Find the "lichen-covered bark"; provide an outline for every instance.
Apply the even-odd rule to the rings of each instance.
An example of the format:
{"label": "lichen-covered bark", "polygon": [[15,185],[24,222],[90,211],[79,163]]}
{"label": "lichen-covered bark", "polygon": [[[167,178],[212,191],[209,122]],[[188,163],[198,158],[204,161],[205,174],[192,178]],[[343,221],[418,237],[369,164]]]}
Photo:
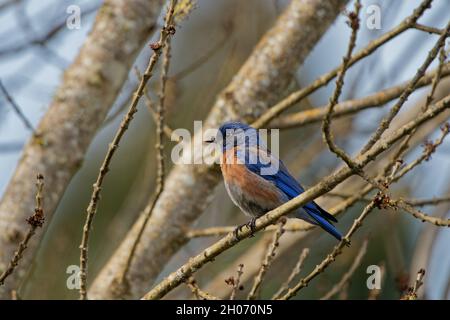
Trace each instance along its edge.
{"label": "lichen-covered bark", "polygon": [[[344,6],[348,0],[293,0],[283,14],[261,40],[238,73],[218,97],[203,127],[216,127],[228,119],[243,119],[249,122],[255,119],[277,101],[288,86],[297,67],[301,64]],[[214,188],[220,180],[219,173],[212,168],[201,165],[176,165],[167,177],[165,189],[161,196],[145,229],[129,272],[127,286],[123,287],[115,280],[123,267],[142,221],[138,220],[92,285],[89,296],[98,299],[112,299],[120,297],[137,298],[141,296],[147,291],[166,263],[185,241],[183,235],[187,228],[202,212],[209,202]],[[201,138],[199,134],[194,137],[198,144]]]}
{"label": "lichen-covered bark", "polygon": [[[36,174],[41,173],[45,177],[44,208],[47,223],[49,222],[70,180],[82,163],[85,152],[95,133],[103,121],[107,112],[117,96],[137,55],[154,29],[158,16],[163,4],[163,0],[106,0],[99,10],[93,28],[72,65],[67,70],[48,110],[36,130],[41,136],[40,141],[32,138],[26,146],[21,159],[0,203],[0,270],[5,268],[28,228],[24,219],[33,213]],[[7,279],[5,286],[0,287],[0,298],[9,298],[11,289],[16,289],[30,263],[35,248],[39,242],[42,232],[38,232],[32,240],[15,273]]]}

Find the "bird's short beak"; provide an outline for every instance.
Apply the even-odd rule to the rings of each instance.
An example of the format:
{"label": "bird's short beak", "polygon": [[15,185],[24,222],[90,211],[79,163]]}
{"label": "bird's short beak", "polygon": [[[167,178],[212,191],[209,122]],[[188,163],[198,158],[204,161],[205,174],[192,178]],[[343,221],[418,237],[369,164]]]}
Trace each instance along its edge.
{"label": "bird's short beak", "polygon": [[215,141],[214,137],[213,137],[209,138],[209,139],[204,141],[204,143],[213,143]]}

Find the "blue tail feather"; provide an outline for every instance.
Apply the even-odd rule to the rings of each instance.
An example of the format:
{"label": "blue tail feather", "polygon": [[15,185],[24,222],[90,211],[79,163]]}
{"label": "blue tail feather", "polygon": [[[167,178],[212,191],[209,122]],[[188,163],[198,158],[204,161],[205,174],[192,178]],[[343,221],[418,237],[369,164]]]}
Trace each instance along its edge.
{"label": "blue tail feather", "polygon": [[340,232],[325,218],[316,213],[311,211],[311,210],[306,209],[305,211],[315,220],[320,227],[335,237],[336,239],[341,240],[342,236]]}

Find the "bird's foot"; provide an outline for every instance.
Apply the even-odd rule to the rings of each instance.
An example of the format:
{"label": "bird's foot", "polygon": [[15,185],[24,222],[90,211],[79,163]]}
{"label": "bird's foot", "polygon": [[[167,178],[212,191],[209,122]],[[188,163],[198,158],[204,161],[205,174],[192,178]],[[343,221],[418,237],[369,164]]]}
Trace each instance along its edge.
{"label": "bird's foot", "polygon": [[235,241],[239,240],[238,234],[241,230],[246,224],[241,224],[243,225],[240,225],[235,228],[233,234],[234,232],[234,238],[237,240]]}
{"label": "bird's foot", "polygon": [[248,228],[249,228],[251,232],[250,237],[254,237],[254,233],[256,228],[256,217],[254,217],[246,224]]}
{"label": "bird's foot", "polygon": [[245,226],[249,228],[251,232],[250,237],[253,237],[256,227],[256,217],[252,217],[251,220],[246,223],[243,224],[238,226],[234,229],[234,236],[236,240],[239,240],[238,234],[242,229]]}

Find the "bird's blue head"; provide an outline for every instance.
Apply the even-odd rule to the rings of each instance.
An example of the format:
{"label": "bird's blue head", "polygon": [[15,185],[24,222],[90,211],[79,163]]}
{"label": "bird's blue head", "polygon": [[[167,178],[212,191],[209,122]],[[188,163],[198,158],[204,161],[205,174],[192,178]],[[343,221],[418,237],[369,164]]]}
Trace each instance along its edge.
{"label": "bird's blue head", "polygon": [[254,128],[246,124],[240,122],[234,121],[230,121],[224,123],[218,130],[216,137],[207,142],[214,142],[218,144],[222,147],[222,151],[225,151],[237,146],[258,146],[260,140],[258,135],[258,131]]}

